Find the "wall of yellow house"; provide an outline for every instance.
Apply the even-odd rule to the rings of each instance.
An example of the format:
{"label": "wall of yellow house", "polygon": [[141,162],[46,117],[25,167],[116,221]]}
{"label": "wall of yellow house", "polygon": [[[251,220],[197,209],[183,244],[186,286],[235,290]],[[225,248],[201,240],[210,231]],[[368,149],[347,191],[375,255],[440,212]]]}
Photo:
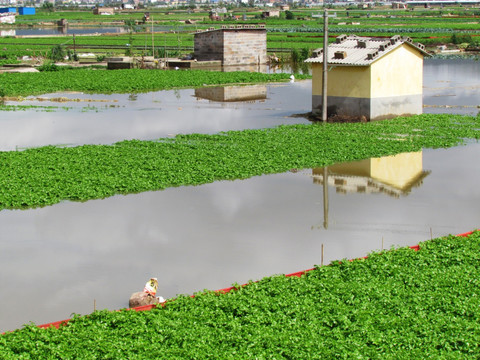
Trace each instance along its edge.
{"label": "wall of yellow house", "polygon": [[[369,98],[371,93],[370,67],[366,66],[337,66],[331,65],[329,68],[327,80],[327,92],[328,96],[348,97],[359,98]],[[323,64],[312,63],[312,75],[313,79],[312,84],[312,95],[322,95]]]}
{"label": "wall of yellow house", "polygon": [[406,44],[403,45],[371,64],[371,98],[397,96],[422,94],[423,74],[423,55],[417,50]]}

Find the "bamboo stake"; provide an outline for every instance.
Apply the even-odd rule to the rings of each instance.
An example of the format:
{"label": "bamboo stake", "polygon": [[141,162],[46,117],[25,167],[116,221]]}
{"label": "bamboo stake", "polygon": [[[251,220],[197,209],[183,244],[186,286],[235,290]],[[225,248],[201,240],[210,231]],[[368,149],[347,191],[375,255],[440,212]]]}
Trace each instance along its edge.
{"label": "bamboo stake", "polygon": [[322,244],[321,247],[321,266],[323,266],[324,262],[324,244]]}

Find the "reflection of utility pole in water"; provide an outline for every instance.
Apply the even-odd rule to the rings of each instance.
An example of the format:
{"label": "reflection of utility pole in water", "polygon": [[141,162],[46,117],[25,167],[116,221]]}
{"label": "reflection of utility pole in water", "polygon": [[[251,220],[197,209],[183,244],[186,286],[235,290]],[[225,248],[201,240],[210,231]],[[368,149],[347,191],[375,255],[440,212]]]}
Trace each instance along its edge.
{"label": "reflection of utility pole in water", "polygon": [[328,229],[328,167],[324,167],[323,172],[323,195],[324,215],[324,221],[323,223],[324,229]]}

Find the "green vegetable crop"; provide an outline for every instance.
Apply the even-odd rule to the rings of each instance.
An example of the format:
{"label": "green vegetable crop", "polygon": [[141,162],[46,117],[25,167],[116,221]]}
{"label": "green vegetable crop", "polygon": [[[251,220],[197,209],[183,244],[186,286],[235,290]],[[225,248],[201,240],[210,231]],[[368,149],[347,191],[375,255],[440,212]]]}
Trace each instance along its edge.
{"label": "green vegetable crop", "polygon": [[[262,83],[288,80],[290,75],[285,73],[269,74],[246,72],[221,72],[200,70],[184,71],[166,70],[168,71],[138,69],[118,70],[111,71],[88,69],[79,69],[66,71],[31,73],[20,73],[16,74],[8,73],[0,74],[0,93],[4,96],[24,96],[66,91],[79,91],[93,93],[121,93],[144,92],[175,88],[196,87],[207,85],[215,85],[237,83]],[[310,77],[306,75],[297,75],[298,80]]]}
{"label": "green vegetable crop", "polygon": [[195,297],[181,296],[161,307],[146,312],[124,311],[115,312],[98,311],[86,316],[75,316],[67,325],[59,328],[40,329],[33,325],[0,336],[0,359],[13,359],[259,359],[474,359],[480,357],[480,265],[480,232],[475,232],[467,238],[449,236],[421,243],[419,251],[403,248],[373,253],[366,259],[336,261],[329,266],[317,267],[301,277],[272,276],[225,294],[210,292],[197,293]]}
{"label": "green vegetable crop", "polygon": [[349,124],[301,125],[282,126],[270,129],[234,131],[212,135],[193,134],[189,135],[178,135],[172,139],[160,139],[156,141],[125,141],[110,145],[90,145],[68,148],[49,146],[21,151],[0,152],[0,209],[34,207],[54,204],[64,200],[82,201],[122,194],[162,189],[175,186],[203,184],[219,180],[229,180],[246,178],[257,175],[284,172],[294,168],[307,168],[329,165],[335,163],[389,155],[429,148],[448,147],[463,143],[466,138],[480,138],[480,117],[449,115],[425,115],[380,122]]}

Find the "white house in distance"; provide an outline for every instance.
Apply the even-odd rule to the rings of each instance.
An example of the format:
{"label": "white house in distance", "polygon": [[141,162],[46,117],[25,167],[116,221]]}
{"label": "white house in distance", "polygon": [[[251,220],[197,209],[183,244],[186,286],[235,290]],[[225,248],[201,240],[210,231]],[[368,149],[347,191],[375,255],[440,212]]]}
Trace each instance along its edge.
{"label": "white house in distance", "polygon": [[[370,38],[354,36],[341,35],[336,38],[335,43],[328,45],[327,110],[328,117],[351,118],[365,117],[367,121],[378,120],[423,113],[423,59],[425,55],[429,55],[422,44],[413,44],[410,38],[401,37],[397,35],[390,38]],[[317,115],[322,113],[323,93],[322,79],[323,75],[323,49],[314,50],[313,56],[305,61],[312,64],[312,112]]]}

